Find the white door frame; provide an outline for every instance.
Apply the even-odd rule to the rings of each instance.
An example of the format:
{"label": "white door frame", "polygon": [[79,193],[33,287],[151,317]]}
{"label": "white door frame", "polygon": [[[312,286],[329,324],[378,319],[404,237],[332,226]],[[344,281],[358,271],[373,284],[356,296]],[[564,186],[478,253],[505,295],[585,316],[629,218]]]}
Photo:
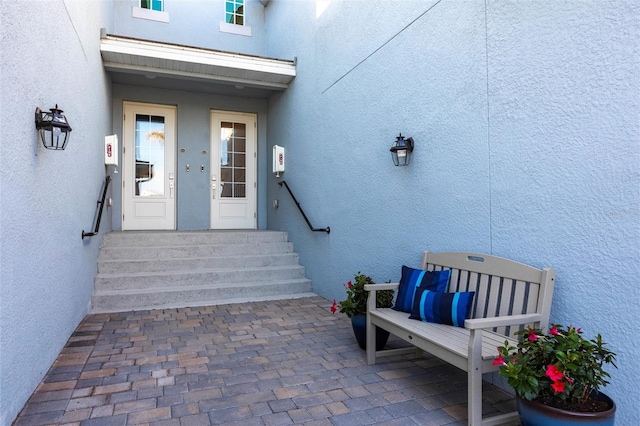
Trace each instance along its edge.
{"label": "white door frame", "polygon": [[[211,155],[210,198],[210,229],[257,229],[257,114],[211,110],[211,136],[210,151]],[[223,155],[221,147],[226,147]]]}
{"label": "white door frame", "polygon": [[[122,176],[123,181],[122,200],[122,230],[176,230],[176,180],[177,108],[173,106],[132,102],[124,101],[123,106]],[[149,116],[149,125],[141,124],[147,132],[146,141],[139,140],[136,148],[136,133],[137,115]],[[161,131],[153,131],[154,120],[162,120],[164,124]]]}

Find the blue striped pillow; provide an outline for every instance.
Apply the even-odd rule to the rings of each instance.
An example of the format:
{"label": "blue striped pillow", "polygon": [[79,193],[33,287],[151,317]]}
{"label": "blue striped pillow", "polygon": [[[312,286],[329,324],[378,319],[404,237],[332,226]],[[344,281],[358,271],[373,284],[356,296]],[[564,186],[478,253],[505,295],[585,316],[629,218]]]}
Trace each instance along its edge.
{"label": "blue striped pillow", "polygon": [[408,267],[403,264],[401,279],[399,284],[397,297],[393,309],[399,311],[411,313],[412,311],[416,289],[421,286],[427,288],[432,291],[439,292],[445,292],[448,287],[451,274],[451,270],[433,271],[427,271]]}
{"label": "blue striped pillow", "polygon": [[416,293],[415,300],[411,314],[409,318],[434,323],[453,325],[459,327],[464,327],[465,319],[469,318],[475,293],[476,292],[437,293],[424,288],[417,288]]}

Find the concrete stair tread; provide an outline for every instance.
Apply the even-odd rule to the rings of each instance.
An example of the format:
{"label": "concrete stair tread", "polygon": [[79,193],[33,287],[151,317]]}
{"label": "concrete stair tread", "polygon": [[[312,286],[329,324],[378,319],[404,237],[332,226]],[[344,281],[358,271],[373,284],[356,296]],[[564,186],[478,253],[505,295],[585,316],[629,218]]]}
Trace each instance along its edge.
{"label": "concrete stair tread", "polygon": [[162,258],[155,258],[151,259],[145,258],[130,258],[125,260],[117,259],[100,259],[98,263],[124,263],[147,262],[178,261],[176,260],[195,260],[222,259],[253,258],[258,259],[262,259],[276,256],[285,257],[294,257],[296,254],[292,252],[282,252],[284,253],[264,254],[259,253],[243,255],[239,254],[196,256],[191,256],[187,255],[181,256],[174,256]]}
{"label": "concrete stair tread", "polygon": [[247,272],[270,271],[279,271],[295,269],[304,269],[304,267],[298,264],[294,264],[290,265],[243,268],[204,268],[189,270],[146,272],[113,273],[100,273],[96,274],[96,278],[110,278],[133,277],[171,276],[178,276],[192,274],[220,273],[227,272]]}
{"label": "concrete stair tread", "polygon": [[[113,251],[127,250],[132,251],[136,250],[141,252],[151,250],[155,251],[164,250],[187,250],[195,247],[202,250],[209,249],[214,253],[219,252],[225,252],[223,250],[231,247],[235,248],[244,247],[250,248],[255,247],[265,247],[263,248],[276,247],[291,244],[290,242],[271,242],[267,243],[263,242],[257,243],[248,243],[226,244],[193,244],[171,245],[166,245],[144,246],[139,245],[125,246],[116,246],[102,247],[101,250],[106,251],[112,250]],[[256,255],[263,254],[258,252]]]}
{"label": "concrete stair tread", "polygon": [[99,260],[126,260],[134,258],[139,259],[182,258],[192,256],[232,256],[294,253],[293,244],[289,242],[277,242],[279,243],[260,244],[218,244],[214,245],[200,244],[180,245],[158,246],[137,246],[133,247],[125,246],[103,246],[100,250]]}
{"label": "concrete stair tread", "polygon": [[[265,282],[264,281],[258,282],[221,283],[211,283],[200,285],[191,285],[171,286],[154,288],[154,293],[162,293],[179,291],[180,292],[192,290],[222,289],[226,288],[255,287],[275,285],[302,284],[306,284],[310,283],[310,280],[306,278],[299,278],[301,279],[287,280],[280,280]],[[148,289],[129,289],[125,290],[94,290],[94,296],[105,295],[135,295],[148,293]]]}
{"label": "concrete stair tread", "polygon": [[[312,292],[303,292],[299,293],[285,293],[272,296],[259,296],[255,297],[251,296],[226,298],[222,299],[218,298],[212,299],[202,299],[197,301],[168,303],[159,303],[140,305],[135,305],[126,308],[126,311],[142,311],[156,309],[172,309],[190,307],[212,306],[219,305],[238,304],[261,301],[276,300],[292,299],[310,297],[317,297],[318,295]],[[94,314],[114,312],[122,312],[122,309],[106,309],[98,307],[91,310]]]}
{"label": "concrete stair tread", "polygon": [[245,241],[233,243],[225,242],[219,242],[213,243],[209,242],[205,243],[200,242],[194,243],[170,244],[164,243],[151,245],[147,244],[141,244],[137,241],[135,241],[135,244],[119,245],[109,245],[108,247],[116,249],[127,248],[132,248],[147,249],[152,248],[156,249],[158,248],[181,247],[187,247],[195,245],[202,246],[224,246],[232,244],[233,245],[262,245],[277,244],[288,243],[289,241],[276,241],[258,241],[254,242],[250,241]]}
{"label": "concrete stair tread", "polygon": [[215,244],[263,244],[288,242],[287,233],[280,231],[238,230],[228,230],[225,231],[115,231],[106,235],[103,239],[103,243],[112,247],[138,247],[142,246],[140,241],[144,240],[143,247],[147,248],[151,247],[156,248],[171,245]]}

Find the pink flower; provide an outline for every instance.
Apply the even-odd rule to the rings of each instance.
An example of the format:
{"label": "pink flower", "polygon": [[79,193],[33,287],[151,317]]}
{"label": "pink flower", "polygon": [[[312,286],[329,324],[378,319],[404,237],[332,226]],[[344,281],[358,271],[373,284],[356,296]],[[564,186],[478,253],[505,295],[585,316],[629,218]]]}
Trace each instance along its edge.
{"label": "pink flower", "polygon": [[350,281],[347,283],[347,287],[350,288],[352,287],[352,281]]}
{"label": "pink flower", "polygon": [[338,304],[334,298],[333,303],[330,309],[330,310],[332,314],[335,314],[338,308]]}
{"label": "pink flower", "polygon": [[563,378],[564,374],[562,372],[557,366],[553,365],[548,365],[545,374],[554,382],[556,382]]}
{"label": "pink flower", "polygon": [[528,336],[528,340],[531,342],[533,342],[537,340],[540,336],[536,335],[533,331],[534,330],[529,330]]}
{"label": "pink flower", "polygon": [[503,366],[501,365],[506,365],[506,363],[502,357],[502,353],[499,352],[499,354],[498,358],[495,359],[492,364],[494,366],[498,365]]}
{"label": "pink flower", "polygon": [[550,329],[549,334],[552,335],[559,335],[559,333],[556,327],[556,325],[552,325],[554,326]]}
{"label": "pink flower", "polygon": [[561,381],[555,381],[551,386],[555,393],[563,393],[565,390],[565,382]]}

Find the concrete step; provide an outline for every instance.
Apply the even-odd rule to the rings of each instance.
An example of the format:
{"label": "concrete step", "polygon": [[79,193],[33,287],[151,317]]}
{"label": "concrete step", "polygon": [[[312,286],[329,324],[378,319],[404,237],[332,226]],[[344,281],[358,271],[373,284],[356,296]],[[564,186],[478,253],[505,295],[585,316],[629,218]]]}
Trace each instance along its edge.
{"label": "concrete step", "polygon": [[288,242],[287,232],[275,231],[249,230],[226,230],[224,231],[115,231],[104,235],[103,240],[103,245],[111,247],[121,247],[125,246],[138,247],[169,246],[195,245],[246,244],[278,242]]}
{"label": "concrete step", "polygon": [[299,265],[290,265],[288,266],[234,269],[220,269],[188,271],[141,272],[135,273],[98,274],[94,281],[94,287],[96,291],[109,290],[114,291],[139,290],[153,291],[160,288],[196,285],[216,285],[216,283],[224,283],[229,284],[245,282],[269,283],[281,280],[293,280],[305,278],[305,268]]}
{"label": "concrete step", "polygon": [[201,257],[221,256],[244,255],[260,255],[276,253],[293,253],[293,245],[289,242],[259,242],[257,243],[240,243],[209,245],[202,244],[198,245],[133,246],[105,246],[104,243],[100,250],[100,260],[142,260]]}
{"label": "concrete step", "polygon": [[222,256],[197,257],[191,256],[161,259],[111,260],[98,260],[98,274],[136,273],[141,272],[186,271],[209,269],[231,269],[293,265],[297,265],[300,257],[295,253],[286,252],[279,254],[273,254]]}
{"label": "concrete step", "polygon": [[92,298],[92,313],[196,306],[312,296],[312,282],[305,277],[305,267],[299,264],[299,258],[285,232],[273,231],[134,231],[105,233],[99,256]]}
{"label": "concrete step", "polygon": [[170,287],[150,292],[142,290],[108,291],[95,291],[92,297],[92,313],[113,312],[118,312],[130,310],[140,310],[202,306],[265,300],[272,300],[316,296],[312,291],[311,281],[306,279],[298,280],[285,280],[268,283],[258,283],[254,282],[227,284],[203,285],[195,285],[177,288]]}

